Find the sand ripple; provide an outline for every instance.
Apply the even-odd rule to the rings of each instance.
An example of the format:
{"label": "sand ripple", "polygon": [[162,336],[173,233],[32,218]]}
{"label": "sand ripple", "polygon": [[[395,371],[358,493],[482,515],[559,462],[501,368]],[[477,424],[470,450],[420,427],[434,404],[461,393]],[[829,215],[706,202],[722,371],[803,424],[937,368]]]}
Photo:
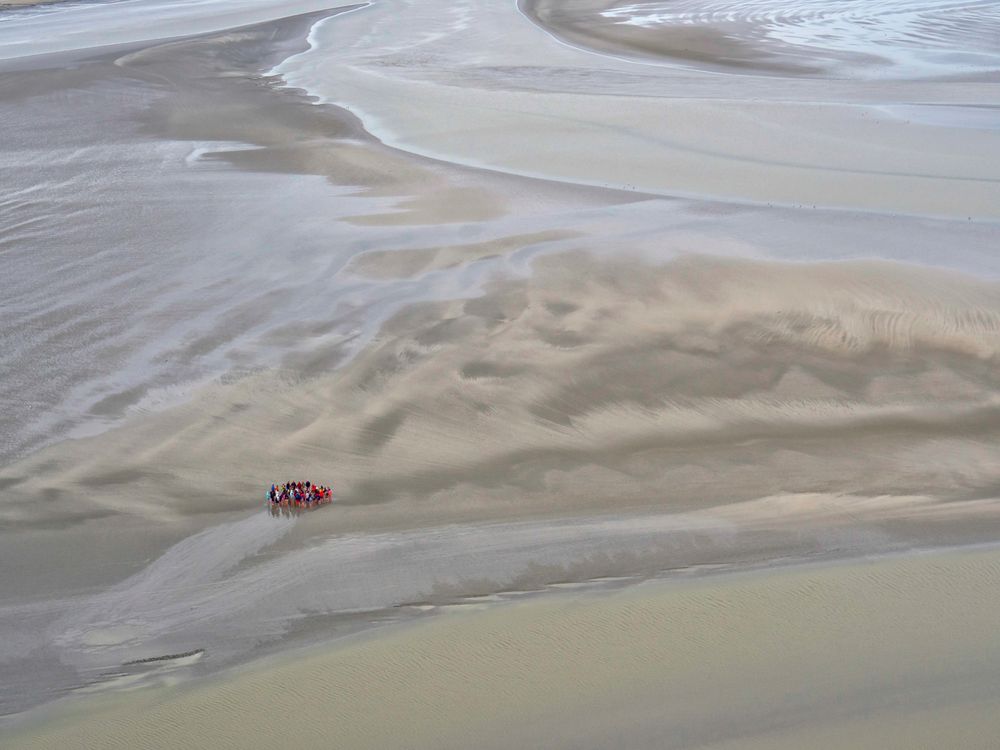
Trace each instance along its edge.
{"label": "sand ripple", "polygon": [[744,39],[768,45],[771,53],[792,58],[826,58],[846,64],[851,56],[860,56],[866,65],[878,64],[867,73],[874,76],[946,73],[951,66],[955,71],[996,70],[1000,62],[1000,9],[995,2],[941,2],[937,0],[894,0],[876,3],[859,0],[831,3],[824,0],[801,0],[791,3],[768,0],[681,0],[672,3],[648,2],[619,4],[601,12],[601,16],[617,24],[652,30],[679,26],[716,28]]}

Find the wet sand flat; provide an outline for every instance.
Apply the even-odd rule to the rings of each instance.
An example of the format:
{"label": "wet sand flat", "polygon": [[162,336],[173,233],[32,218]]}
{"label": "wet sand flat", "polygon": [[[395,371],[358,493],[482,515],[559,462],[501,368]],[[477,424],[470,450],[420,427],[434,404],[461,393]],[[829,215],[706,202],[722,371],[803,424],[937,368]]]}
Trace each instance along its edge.
{"label": "wet sand flat", "polygon": [[[1000,343],[1000,291],[997,284],[939,271],[868,262],[799,265],[693,257],[660,265],[573,253],[539,257],[529,278],[496,278],[477,296],[415,304],[388,319],[372,342],[341,369],[303,379],[268,372],[210,388],[188,405],[133,421],[103,435],[56,445],[1,470],[8,487],[4,513],[8,522],[34,526],[128,514],[164,521],[189,514],[236,510],[283,465],[337,475],[341,507],[441,518],[462,508],[485,517],[600,508],[704,508],[786,492],[920,495],[941,500],[989,499],[997,476],[990,446],[998,428],[995,360]],[[214,472],[233,490],[206,497],[198,488]],[[387,272],[404,253],[380,257]]]}
{"label": "wet sand flat", "polygon": [[991,549],[872,559],[868,561],[652,583],[603,597],[569,596],[478,611],[456,610],[427,623],[230,674],[188,690],[161,688],[141,694],[97,697],[12,734],[9,748],[85,747],[140,743],[147,747],[250,747],[293,742],[298,747],[406,748],[511,747],[543,743],[549,747],[601,748],[616,742],[639,748],[818,747],[898,748],[991,747],[998,729],[996,684],[1000,655],[993,631],[998,612],[992,596],[1000,574],[998,552]]}
{"label": "wet sand flat", "polygon": [[[619,29],[616,21],[662,11],[605,3],[574,6],[599,18],[545,17],[540,4],[391,0],[246,24],[318,5],[143,2],[9,12],[0,28],[0,117],[12,126],[0,149],[7,190],[1,211],[0,454],[0,650],[1,729],[26,746],[146,745],[492,747],[754,747],[981,746],[992,736],[997,658],[989,635],[997,552],[941,550],[995,541],[1000,530],[1000,261],[997,257],[998,94],[961,14],[940,35],[971,41],[947,77],[906,65],[907,40],[891,39],[900,66],[845,50],[805,71],[767,35],[813,29],[814,16],[741,15],[742,52],[700,27]],[[334,485],[336,503],[311,514],[270,514],[261,506],[265,487],[293,476]],[[572,23],[605,41],[567,36]],[[52,713],[20,714],[63,697]],[[665,48],[638,50],[651,33]]]}
{"label": "wet sand flat", "polygon": [[613,55],[738,74],[864,80],[934,77],[995,79],[999,51],[994,41],[1000,18],[990,2],[969,2],[960,7],[910,0],[888,0],[876,6],[855,0],[833,3],[814,0],[778,4],[764,0],[697,0],[693,2],[633,2],[629,0],[585,0],[569,4],[540,0],[521,0],[520,7],[540,24],[571,43]]}
{"label": "wet sand flat", "polygon": [[629,11],[637,15],[670,9],[651,4],[623,3],[605,0],[568,4],[543,0],[522,0],[519,4],[523,11],[570,42],[612,54],[697,63],[731,70],[792,75],[820,73],[821,65],[782,59],[771,51],[767,45],[740,38],[732,23],[704,24],[678,23],[655,26],[628,23],[632,17]]}
{"label": "wet sand flat", "polygon": [[[209,654],[190,669],[202,674],[299,640],[299,622],[309,616],[319,632],[340,633],[345,614],[392,620],[479,596],[620,576],[631,580],[689,566],[750,565],[777,559],[829,558],[995,539],[998,527],[996,439],[1000,429],[994,361],[1000,342],[998,285],[959,274],[873,262],[796,264],[690,257],[663,264],[571,254],[540,255],[528,277],[495,279],[478,296],[426,302],[401,309],[353,359],[330,374],[261,373],[205,389],[184,405],[127,422],[98,436],[53,445],[3,469],[5,523],[23,535],[1,552],[5,566],[30,571],[37,586],[10,593],[0,623],[9,632],[4,667],[34,695],[29,664],[54,670],[45,687],[62,691],[76,681],[106,683],[128,663],[202,649]],[[336,504],[299,518],[270,518],[260,507],[260,488],[287,472],[336,478]],[[130,560],[131,568],[83,567],[73,577],[88,595],[74,597],[62,569],[95,535],[109,547],[101,559]],[[144,529],[150,538],[182,537],[148,560],[114,538]],[[409,260],[398,268],[388,254],[371,260],[388,275],[406,273]],[[135,681],[160,681],[155,671]]]}
{"label": "wet sand flat", "polygon": [[[587,10],[593,5],[558,7],[551,30],[511,4],[403,2],[391,8],[377,4],[315,29],[313,48],[282,63],[277,69],[289,82],[358,113],[384,142],[424,155],[524,175],[657,193],[809,207],[818,206],[996,221],[999,132],[996,126],[959,132],[929,125],[923,117],[895,117],[884,107],[911,102],[931,113],[951,102],[987,108],[996,106],[998,89],[988,76],[956,66],[936,76],[889,77],[860,81],[851,76],[763,75],[748,61],[748,76],[678,66],[665,59],[640,61],[606,52],[596,45],[568,44],[561,36],[568,17],[596,33],[619,33],[616,21]],[[711,26],[678,22],[647,31],[659,40],[711,34]],[[726,35],[725,44],[676,42],[714,60],[726,56],[721,46],[737,44]],[[373,24],[400,44],[375,43],[363,30]],[[781,39],[754,41],[754,50],[784,50]],[[322,56],[325,48],[338,49],[335,65]],[[845,53],[864,70],[864,53]]]}

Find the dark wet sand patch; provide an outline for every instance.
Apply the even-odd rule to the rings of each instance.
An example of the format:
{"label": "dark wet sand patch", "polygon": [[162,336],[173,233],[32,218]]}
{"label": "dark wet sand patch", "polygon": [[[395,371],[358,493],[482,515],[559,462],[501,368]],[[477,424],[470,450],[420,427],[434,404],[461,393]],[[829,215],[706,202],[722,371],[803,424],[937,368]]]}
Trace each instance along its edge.
{"label": "dark wet sand patch", "polygon": [[615,55],[692,64],[712,69],[760,74],[812,76],[822,74],[827,68],[818,61],[786,54],[778,54],[762,40],[749,37],[745,28],[720,23],[715,25],[683,25],[646,27],[621,24],[601,16],[601,12],[620,5],[619,0],[591,0],[570,4],[547,0],[519,0],[519,8],[538,24],[557,36],[577,45]]}

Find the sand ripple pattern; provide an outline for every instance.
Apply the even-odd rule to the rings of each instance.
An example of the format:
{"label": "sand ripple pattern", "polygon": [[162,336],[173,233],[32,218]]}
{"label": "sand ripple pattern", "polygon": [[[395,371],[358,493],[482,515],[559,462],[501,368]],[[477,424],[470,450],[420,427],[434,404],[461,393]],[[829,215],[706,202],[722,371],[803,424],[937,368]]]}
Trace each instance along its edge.
{"label": "sand ripple pattern", "polygon": [[772,0],[681,0],[677,2],[628,3],[605,10],[600,14],[618,24],[650,29],[672,26],[714,27],[775,46],[778,55],[844,58],[860,55],[868,59],[881,59],[893,70],[889,74],[882,65],[882,75],[944,73],[946,68],[956,67],[967,72],[993,70],[1000,66],[1000,4],[986,0],[978,2],[941,2],[937,0],[896,0],[874,3],[863,0],[776,2]]}

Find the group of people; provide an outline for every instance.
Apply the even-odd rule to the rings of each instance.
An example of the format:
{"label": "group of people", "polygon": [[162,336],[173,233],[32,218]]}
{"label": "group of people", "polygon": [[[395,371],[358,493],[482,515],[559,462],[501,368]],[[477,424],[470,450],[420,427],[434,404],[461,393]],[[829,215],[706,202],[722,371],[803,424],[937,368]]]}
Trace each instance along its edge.
{"label": "group of people", "polygon": [[308,508],[331,502],[332,498],[332,489],[323,485],[314,484],[309,481],[301,482],[290,481],[282,484],[272,484],[265,496],[272,508]]}

